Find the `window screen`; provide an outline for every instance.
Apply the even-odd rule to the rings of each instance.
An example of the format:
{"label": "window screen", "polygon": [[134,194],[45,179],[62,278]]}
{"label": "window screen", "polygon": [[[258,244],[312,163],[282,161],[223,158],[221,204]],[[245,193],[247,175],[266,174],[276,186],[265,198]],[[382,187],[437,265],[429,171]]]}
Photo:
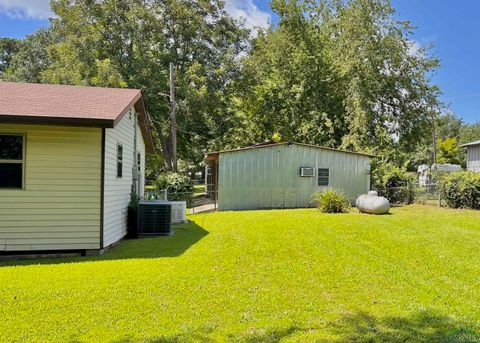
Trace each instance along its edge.
{"label": "window screen", "polygon": [[19,189],[23,188],[24,147],[24,135],[4,134],[0,134],[0,188],[4,188]]}
{"label": "window screen", "polygon": [[329,186],[329,169],[327,168],[319,168],[318,171],[318,186]]}
{"label": "window screen", "polygon": [[117,178],[122,178],[123,174],[123,146],[119,144],[117,146]]}

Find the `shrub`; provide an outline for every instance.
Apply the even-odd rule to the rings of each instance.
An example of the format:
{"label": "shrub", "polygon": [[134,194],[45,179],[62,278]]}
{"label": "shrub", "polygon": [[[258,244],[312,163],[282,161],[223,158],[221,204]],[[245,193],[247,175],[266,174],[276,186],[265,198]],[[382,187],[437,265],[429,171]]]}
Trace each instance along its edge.
{"label": "shrub", "polygon": [[155,186],[157,191],[160,192],[167,190],[168,200],[173,201],[187,201],[187,204],[191,204],[193,199],[194,189],[192,182],[188,176],[180,173],[169,172],[161,175],[157,178]]}
{"label": "shrub", "polygon": [[380,163],[372,163],[371,178],[371,188],[378,191],[380,195],[384,196],[386,198],[393,204],[410,204],[414,202],[415,196],[413,184],[415,183],[416,177],[414,174],[407,172],[406,167],[399,167],[389,163]]}
{"label": "shrub", "polygon": [[351,208],[349,200],[346,197],[343,192],[330,188],[324,192],[314,193],[314,199],[317,204],[319,210],[324,213],[348,213]]}
{"label": "shrub", "polygon": [[391,175],[387,177],[385,184],[385,188],[383,194],[391,203],[396,204],[410,204],[414,202],[415,197],[413,185],[411,178],[408,175],[404,176],[395,175]]}
{"label": "shrub", "polygon": [[129,239],[133,239],[138,238],[138,230],[137,226],[138,216],[138,207],[140,199],[140,197],[132,192],[130,196],[130,201],[128,205],[127,216],[127,233],[126,238]]}
{"label": "shrub", "polygon": [[461,208],[480,209],[480,174],[478,173],[466,171],[461,171],[444,175],[439,181],[441,189],[442,197],[448,206],[454,208]]}
{"label": "shrub", "polygon": [[140,201],[140,197],[136,194],[132,192],[130,195],[130,200],[128,206],[130,208],[137,209]]}

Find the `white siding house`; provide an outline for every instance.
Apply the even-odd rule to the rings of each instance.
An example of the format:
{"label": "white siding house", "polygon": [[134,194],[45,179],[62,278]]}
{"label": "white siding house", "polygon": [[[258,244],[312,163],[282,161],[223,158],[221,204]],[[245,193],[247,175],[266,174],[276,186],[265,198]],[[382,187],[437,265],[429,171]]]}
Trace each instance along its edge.
{"label": "white siding house", "polygon": [[461,147],[467,147],[467,168],[469,171],[480,172],[480,140],[472,142],[466,144]]}
{"label": "white siding house", "polygon": [[[113,129],[106,129],[105,138],[104,211],[104,246],[109,246],[125,236],[127,228],[127,209],[132,190],[133,170],[135,162],[134,159],[134,147],[136,138],[136,155],[139,171],[137,174],[139,187],[138,194],[144,194],[145,145],[138,120],[135,125],[136,114],[133,108]],[[117,175],[118,169],[117,155],[118,149],[122,149],[122,165],[121,176]],[[137,130],[136,136],[135,129]]]}
{"label": "white siding house", "polygon": [[[5,137],[20,137],[24,151],[22,162],[25,174],[22,189],[0,187],[0,251],[21,251],[66,249],[79,250],[100,248],[101,168],[101,129],[93,128],[46,125],[25,125],[0,123],[0,145],[4,146]],[[7,177],[1,173],[2,159],[0,159],[0,177]],[[1,183],[5,186],[6,180],[2,179]]]}
{"label": "white siding house", "polygon": [[39,251],[99,251],[122,239],[126,233],[127,208],[132,191],[141,197],[144,193],[145,152],[154,149],[140,90],[0,82],[0,254]]}

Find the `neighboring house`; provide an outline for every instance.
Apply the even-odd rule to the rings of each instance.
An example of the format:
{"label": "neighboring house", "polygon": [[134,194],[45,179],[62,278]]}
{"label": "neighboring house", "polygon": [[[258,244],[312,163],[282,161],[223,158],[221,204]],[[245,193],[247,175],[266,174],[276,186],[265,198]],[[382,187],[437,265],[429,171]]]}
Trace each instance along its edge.
{"label": "neighboring house", "polygon": [[461,165],[455,164],[433,164],[431,167],[431,171],[433,172],[448,173],[452,173],[457,172],[462,170],[462,169]]}
{"label": "neighboring house", "polygon": [[0,252],[47,251],[78,251],[99,250],[109,246],[121,239],[126,233],[127,208],[132,191],[141,196],[144,192],[145,150],[152,151],[153,147],[148,121],[140,90],[0,82]]}
{"label": "neighboring house", "polygon": [[338,150],[305,144],[293,143],[277,143],[269,142],[241,149],[209,153],[206,155],[209,195],[215,197],[218,193],[218,209],[223,210],[239,210],[269,208],[294,208],[312,206],[312,194],[330,188],[342,190],[352,202],[359,194],[366,193],[370,187],[370,163],[371,155]]}
{"label": "neighboring house", "polygon": [[462,145],[462,147],[466,147],[467,149],[467,168],[469,171],[480,172],[480,140],[479,140],[472,142]]}
{"label": "neighboring house", "polygon": [[431,178],[430,168],[428,165],[424,164],[418,166],[417,170],[419,185],[422,187],[424,187],[432,181]]}
{"label": "neighboring house", "polygon": [[419,166],[417,170],[418,174],[419,187],[426,187],[430,185],[435,184],[435,175],[439,173],[442,174],[446,174],[461,171],[462,169],[461,165],[451,164],[434,164],[430,167],[424,164]]}

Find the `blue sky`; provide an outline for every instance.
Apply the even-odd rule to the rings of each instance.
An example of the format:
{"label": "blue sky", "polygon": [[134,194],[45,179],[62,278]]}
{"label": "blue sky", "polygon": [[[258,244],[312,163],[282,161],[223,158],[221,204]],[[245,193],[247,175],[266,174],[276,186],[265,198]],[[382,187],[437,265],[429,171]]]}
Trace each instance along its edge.
{"label": "blue sky", "polygon": [[[480,10],[480,1],[476,0],[447,1],[431,0],[392,0],[392,4],[396,8],[398,18],[411,21],[417,28],[413,39],[420,45],[435,45],[434,54],[441,59],[442,66],[434,76],[433,81],[440,86],[443,92],[442,100],[449,105],[454,112],[468,122],[480,122],[480,21],[478,17]],[[47,25],[49,13],[48,0],[0,0],[0,37],[12,37],[21,38],[34,31],[41,26]],[[271,22],[275,23],[276,19],[270,10],[268,4],[269,0],[226,0],[226,8],[233,16],[246,18],[247,24],[264,26]]]}

